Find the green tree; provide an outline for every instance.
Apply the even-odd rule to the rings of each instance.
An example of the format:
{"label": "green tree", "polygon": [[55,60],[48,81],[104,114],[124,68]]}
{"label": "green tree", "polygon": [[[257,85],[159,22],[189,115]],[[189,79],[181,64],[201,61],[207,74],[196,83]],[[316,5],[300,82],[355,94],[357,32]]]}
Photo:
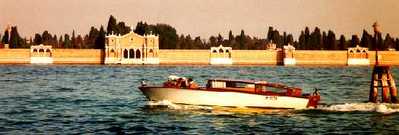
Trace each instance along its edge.
{"label": "green tree", "polygon": [[95,43],[95,47],[93,48],[98,49],[104,49],[105,47],[105,34],[106,34],[104,29],[102,25],[100,28],[100,30],[98,36],[96,38]]}
{"label": "green tree", "polygon": [[117,25],[116,27],[117,23],[116,18],[112,15],[111,15],[108,22],[107,29],[107,34],[112,34],[110,33],[118,34]]}
{"label": "green tree", "polygon": [[333,31],[329,30],[327,36],[327,48],[330,50],[337,50],[339,49],[336,44],[336,42],[335,33]]}
{"label": "green tree", "polygon": [[7,44],[9,43],[9,32],[7,29],[4,33],[4,35],[2,39],[2,43]]}
{"label": "green tree", "polygon": [[394,40],[390,35],[389,33],[388,33],[385,38],[384,42],[384,46],[383,47],[388,49],[389,48],[394,48]]}
{"label": "green tree", "polygon": [[66,34],[65,33],[64,38],[63,48],[71,48],[72,47],[71,38],[70,40],[70,35]]}
{"label": "green tree", "polygon": [[372,36],[365,30],[363,30],[362,39],[361,37],[360,45],[363,47],[367,47],[371,50],[373,45],[372,44]]}
{"label": "green tree", "polygon": [[239,49],[247,49],[246,43],[246,41],[247,43],[245,34],[244,30],[241,30],[240,34],[238,38],[239,45]]}
{"label": "green tree", "polygon": [[73,30],[71,40],[71,48],[77,48],[76,46],[77,42],[76,44],[76,39],[75,30]]}
{"label": "green tree", "polygon": [[52,44],[52,36],[47,30],[43,32],[41,38],[42,39],[41,43],[48,45],[48,44]]}
{"label": "green tree", "polygon": [[40,34],[36,33],[34,39],[34,44],[37,45],[42,44],[43,43],[42,36]]}
{"label": "green tree", "polygon": [[350,46],[352,47],[356,47],[355,46],[360,44],[360,41],[357,35],[352,35],[351,44]]}
{"label": "green tree", "polygon": [[23,40],[20,36],[19,34],[16,26],[12,27],[11,27],[10,42],[9,40],[10,44],[10,48],[19,48],[23,46],[24,44],[23,45]]}
{"label": "green tree", "polygon": [[341,35],[339,41],[339,48],[340,50],[344,50],[347,49],[346,40],[344,35]]}

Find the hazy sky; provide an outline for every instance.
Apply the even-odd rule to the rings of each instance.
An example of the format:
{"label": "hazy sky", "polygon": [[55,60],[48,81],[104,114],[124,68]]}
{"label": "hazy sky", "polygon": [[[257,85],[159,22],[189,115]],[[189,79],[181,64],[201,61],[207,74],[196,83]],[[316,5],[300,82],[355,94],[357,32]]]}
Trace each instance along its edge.
{"label": "hazy sky", "polygon": [[87,34],[89,30],[90,26],[98,26],[102,25],[106,26],[109,16],[114,15],[117,19],[125,22],[129,25],[135,26],[138,21],[145,21],[149,23],[166,23],[171,25],[176,28],[179,34],[190,34],[193,36],[202,36],[202,38],[207,38],[211,35],[221,34],[227,38],[228,31],[232,29],[234,34],[238,34],[242,28],[249,35],[260,37],[265,37],[269,25],[282,30],[293,34],[296,39],[301,30],[308,26],[312,29],[317,26],[323,30],[333,29],[337,34],[344,34],[348,36],[361,33],[363,29],[371,31],[371,26],[374,21],[378,21],[382,28],[383,33],[390,33],[394,36],[399,37],[399,0],[139,0],[23,0],[0,0],[0,29],[4,30],[7,24],[17,25],[21,35],[28,37],[37,32],[42,33],[45,29],[54,34],[71,33],[73,29],[78,33],[83,34]]}

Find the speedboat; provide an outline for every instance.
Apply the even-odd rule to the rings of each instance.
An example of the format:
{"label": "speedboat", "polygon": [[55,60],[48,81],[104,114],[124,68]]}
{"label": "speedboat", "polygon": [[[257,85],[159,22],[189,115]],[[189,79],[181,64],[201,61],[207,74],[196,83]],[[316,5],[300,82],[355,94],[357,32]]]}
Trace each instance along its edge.
{"label": "speedboat", "polygon": [[162,85],[149,85],[143,81],[139,88],[144,95],[151,101],[168,101],[177,104],[184,104],[206,106],[242,107],[249,107],[275,109],[295,109],[316,108],[320,99],[320,95],[317,89],[311,94],[302,94],[302,89],[294,87],[290,87],[279,83],[272,83],[265,81],[240,80],[222,79],[208,79],[205,87],[200,87],[190,79],[180,78],[176,76],[172,76]]}

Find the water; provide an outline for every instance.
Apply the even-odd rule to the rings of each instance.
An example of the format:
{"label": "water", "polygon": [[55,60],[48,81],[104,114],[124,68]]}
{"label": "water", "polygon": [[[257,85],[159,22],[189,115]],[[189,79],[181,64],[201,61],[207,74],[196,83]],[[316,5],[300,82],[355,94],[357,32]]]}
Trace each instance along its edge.
{"label": "water", "polygon": [[[348,134],[372,134],[376,133],[389,134],[399,134],[399,106],[386,104],[380,105],[363,103],[368,99],[368,94],[371,69],[367,67],[292,67],[270,66],[135,66],[75,65],[0,65],[0,134],[93,134],[153,133],[158,134],[248,134],[252,133],[259,134],[279,133],[284,134],[323,134],[327,133]],[[137,88],[142,80],[160,83],[170,74],[192,77],[203,85],[206,78],[226,78],[267,80],[271,82],[281,82],[286,84],[303,88],[305,92],[313,92],[313,88],[321,88],[322,104],[319,109],[291,111],[266,111],[210,107],[176,105],[168,102],[148,102]],[[397,82],[399,79],[399,71],[394,67],[393,72]]]}

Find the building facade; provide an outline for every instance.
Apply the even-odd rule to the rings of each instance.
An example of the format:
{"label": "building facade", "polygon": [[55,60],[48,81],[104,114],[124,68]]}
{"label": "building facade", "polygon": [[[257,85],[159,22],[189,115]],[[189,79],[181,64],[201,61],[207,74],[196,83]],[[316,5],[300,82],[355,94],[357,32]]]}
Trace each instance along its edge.
{"label": "building facade", "polygon": [[348,58],[347,59],[347,65],[368,65],[370,64],[369,57],[369,52],[368,48],[364,47],[360,47],[358,44],[356,47],[352,47],[348,48],[347,53]]}
{"label": "building facade", "polygon": [[30,63],[43,64],[48,64],[53,63],[53,50],[51,45],[45,45],[42,44],[38,45],[32,45],[30,48]]}
{"label": "building facade", "polygon": [[155,35],[151,34],[142,36],[135,33],[132,31],[124,35],[119,35],[111,34],[106,36],[105,51],[105,58],[104,63],[107,64],[159,64],[159,37]]}
{"label": "building facade", "polygon": [[284,56],[283,63],[285,65],[294,65],[296,64],[295,53],[295,47],[289,44],[285,46],[283,46],[283,58]]}
{"label": "building facade", "polygon": [[232,55],[232,48],[230,47],[225,47],[221,45],[218,47],[211,47],[210,50],[210,64],[213,65],[229,65],[233,64]]}

